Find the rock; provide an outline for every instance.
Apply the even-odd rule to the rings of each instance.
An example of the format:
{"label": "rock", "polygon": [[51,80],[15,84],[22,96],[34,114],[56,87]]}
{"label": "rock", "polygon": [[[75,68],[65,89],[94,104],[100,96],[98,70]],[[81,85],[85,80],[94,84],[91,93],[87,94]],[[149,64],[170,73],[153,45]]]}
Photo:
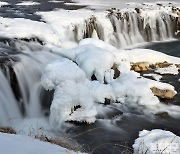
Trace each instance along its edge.
{"label": "rock", "polygon": [[149,69],[149,64],[145,62],[139,62],[141,63],[136,63],[132,65],[131,70],[133,70],[137,72],[148,71]]}
{"label": "rock", "polygon": [[166,112],[158,112],[160,113],[156,113],[155,115],[161,118],[168,118],[169,116],[170,115]]}
{"label": "rock", "polygon": [[114,75],[113,79],[115,79],[119,77],[120,75],[120,71],[118,69],[116,64],[112,64],[114,65],[110,68],[114,70]]}
{"label": "rock", "polygon": [[[115,79],[119,77],[120,75],[120,71],[118,69],[116,64],[112,64],[114,65],[110,68],[114,70],[114,75],[113,79]],[[91,77],[91,79],[92,81],[97,80],[96,76],[93,74]],[[106,81],[103,82],[106,83]]]}
{"label": "rock", "polygon": [[105,100],[104,104],[106,105],[110,105],[110,100],[111,99],[105,98]]}
{"label": "rock", "polygon": [[139,8],[135,8],[135,9],[138,14],[142,12],[143,11]]}
{"label": "rock", "polygon": [[163,62],[162,62],[154,64],[154,68],[166,68],[170,66],[170,65],[174,65],[171,63],[169,63],[165,61]]}
{"label": "rock", "polygon": [[160,89],[156,87],[152,87],[151,89],[154,95],[164,99],[173,99],[176,94],[174,91],[167,89]]}
{"label": "rock", "polygon": [[175,64],[175,65],[179,70],[180,68],[180,64]]}

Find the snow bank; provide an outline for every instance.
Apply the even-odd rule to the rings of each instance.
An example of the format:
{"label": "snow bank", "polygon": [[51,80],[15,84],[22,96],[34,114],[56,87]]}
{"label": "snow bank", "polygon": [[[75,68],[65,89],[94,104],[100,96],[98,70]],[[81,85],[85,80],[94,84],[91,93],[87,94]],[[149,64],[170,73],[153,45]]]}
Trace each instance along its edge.
{"label": "snow bank", "polygon": [[178,64],[180,64],[180,58],[175,57],[171,56],[168,55],[154,50],[148,49],[134,49],[130,50],[127,50],[125,51],[127,55],[129,61],[133,62],[131,63],[146,62],[152,64],[154,64],[160,62],[165,62],[165,61],[169,63]]}
{"label": "snow bank", "polygon": [[59,45],[59,38],[55,32],[51,27],[51,26],[43,22],[33,21],[28,19],[18,18],[10,19],[12,18],[6,18],[0,17],[0,35],[5,37],[14,38],[24,38],[28,39],[33,38],[38,38],[46,43],[48,42],[49,43]]}
{"label": "snow bank", "polygon": [[134,150],[134,154],[141,153],[151,154],[156,153],[161,153],[163,154],[168,153],[175,154],[179,154],[180,146],[180,137],[178,136],[177,136],[171,132],[157,129],[150,131],[144,130],[139,133],[139,138],[136,139],[134,144],[133,145]]}
{"label": "snow bank", "polygon": [[0,149],[1,153],[6,154],[12,154],[10,153],[19,154],[30,154],[35,153],[42,154],[46,153],[47,154],[59,154],[59,153],[63,154],[72,153],[76,153],[72,151],[70,151],[64,148],[57,145],[52,144],[45,142],[43,142],[39,140],[25,136],[20,135],[8,134],[0,133],[0,140],[1,138],[0,145]]}

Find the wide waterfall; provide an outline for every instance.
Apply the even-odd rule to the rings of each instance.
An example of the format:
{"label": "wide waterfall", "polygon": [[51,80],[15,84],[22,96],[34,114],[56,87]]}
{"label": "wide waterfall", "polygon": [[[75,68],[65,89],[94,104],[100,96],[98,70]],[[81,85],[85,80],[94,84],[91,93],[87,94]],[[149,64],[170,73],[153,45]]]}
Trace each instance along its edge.
{"label": "wide waterfall", "polygon": [[[83,38],[94,37],[105,41],[119,48],[125,47],[129,45],[145,42],[157,41],[161,41],[166,40],[170,38],[176,37],[176,33],[180,27],[180,23],[178,19],[178,16],[159,10],[152,10],[152,12],[144,10],[138,9],[137,8],[134,10],[122,12],[120,10],[116,9],[110,9],[107,14],[104,18],[101,16],[94,16],[89,19],[86,20],[85,28],[82,31],[82,28],[77,29],[79,25],[77,25],[76,31],[81,31],[74,35],[76,36],[80,33],[84,32]],[[80,37],[76,39],[78,40],[79,42],[82,38]]]}

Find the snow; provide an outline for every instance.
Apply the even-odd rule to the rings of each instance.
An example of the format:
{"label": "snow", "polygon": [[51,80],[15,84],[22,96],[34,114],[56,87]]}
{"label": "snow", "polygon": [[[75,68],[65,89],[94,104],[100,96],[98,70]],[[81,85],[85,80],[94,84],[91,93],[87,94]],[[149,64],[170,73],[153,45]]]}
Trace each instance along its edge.
{"label": "snow", "polygon": [[64,59],[60,60],[54,61],[47,65],[44,71],[41,81],[42,85],[48,90],[52,90],[53,89],[60,84],[65,81],[69,80],[73,80],[74,82],[78,82],[83,83],[84,80],[85,82],[85,73],[80,69],[79,68],[76,64],[71,61],[67,59]]}
{"label": "snow", "polygon": [[[138,15],[136,14],[134,9],[121,10],[123,16],[125,16],[126,11],[128,11],[130,15],[130,34],[127,30],[128,24],[127,20],[124,24],[121,20],[120,23],[113,15],[112,17],[115,23],[115,26],[120,28],[115,32],[113,27],[112,22],[108,16],[109,11],[96,12],[89,10],[82,9],[78,10],[71,10],[55,9],[57,10],[46,12],[36,12],[36,14],[41,16],[43,21],[41,22],[20,18],[22,19],[16,18],[12,19],[8,18],[0,18],[0,35],[13,38],[38,38],[46,44],[51,44],[60,47],[68,49],[74,47],[78,45],[79,41],[83,40],[84,34],[88,33],[87,25],[91,23],[92,19],[95,19],[95,23],[97,23],[97,29],[90,33],[91,37],[98,39],[99,37],[108,43],[119,48],[126,47],[132,44],[135,44],[145,42],[145,38],[140,33],[137,22],[132,22],[138,20]],[[160,30],[160,37],[159,39],[156,33],[155,33],[157,29],[153,30],[154,28],[154,21],[158,20],[158,22],[162,21],[162,17],[165,17],[168,22],[166,23],[170,23],[169,15],[177,16],[177,14],[172,12],[169,7],[159,7],[155,6],[154,10],[150,10],[145,7],[140,16],[145,19],[144,27],[148,24],[152,25],[152,35],[154,41],[159,40],[165,40],[172,36],[170,28],[172,26],[169,24],[161,23],[162,27]],[[168,29],[168,35],[166,32]]]}
{"label": "snow", "polygon": [[144,77],[151,77],[157,81],[161,81],[159,80],[162,79],[162,76],[157,74],[149,73],[151,74],[143,74]]}
{"label": "snow", "polygon": [[[59,128],[61,124],[67,121],[75,121],[91,123],[95,122],[97,113],[102,111],[99,110],[99,105],[105,102],[105,99],[110,99],[111,103],[115,102],[135,104],[149,108],[153,106],[160,106],[160,100],[152,93],[151,88],[156,87],[163,90],[168,89],[177,93],[172,85],[140,77],[140,74],[130,70],[130,62],[141,62],[143,56],[146,62],[153,63],[164,61],[174,62],[179,62],[179,58],[174,57],[151,50],[142,49],[124,50],[117,49],[106,43],[100,40],[94,39],[85,39],[79,42],[79,46],[72,49],[64,50],[55,50],[55,52],[64,58],[50,63],[47,65],[43,74],[41,82],[45,89],[51,90],[55,89],[54,97],[52,102],[50,116],[50,121],[52,125]],[[120,72],[120,76],[114,80],[114,71],[112,67],[114,63]],[[98,81],[91,81],[91,75],[95,75]],[[145,58],[151,53],[155,60],[149,58]],[[136,54],[140,52],[140,57]],[[78,106],[81,108],[76,108]]]}
{"label": "snow", "polygon": [[[58,60],[48,64],[44,72],[41,80],[42,84],[45,88],[50,90],[55,89],[54,97],[50,110],[51,112],[50,117],[50,121],[52,125],[56,126],[60,126],[62,122],[69,121],[85,121],[89,123],[91,123],[95,121],[95,117],[97,113],[94,103],[92,99],[91,93],[89,89],[89,83],[87,79],[85,78],[85,74],[76,64],[71,61],[67,59],[62,59],[64,60]],[[74,107],[79,105],[82,107],[80,108],[75,111]],[[61,107],[64,106],[63,108]]]}
{"label": "snow", "polygon": [[4,6],[9,5],[9,3],[0,1],[0,7]]}
{"label": "snow", "polygon": [[169,74],[176,75],[180,72],[178,72],[178,68],[174,65],[172,65],[166,68],[158,68],[154,71],[157,73],[162,74]]}
{"label": "snow", "polygon": [[11,134],[0,133],[0,140],[1,138],[0,145],[0,149],[1,153],[6,154],[12,154],[10,153],[17,154],[45,154],[43,153],[50,154],[57,154],[61,153],[64,154],[71,153],[75,153],[57,145],[52,144],[45,142],[43,142],[37,139],[31,138],[27,136]]}
{"label": "snow", "polygon": [[[14,38],[34,38],[38,38],[46,43],[48,42],[49,43],[58,45],[59,43],[59,38],[53,30],[50,25],[47,25],[47,24],[43,22],[33,21],[28,19],[18,18],[10,19],[12,18],[6,18],[0,17],[0,35],[5,37]],[[27,29],[28,27],[28,31]]]}
{"label": "snow", "polygon": [[29,6],[34,5],[40,5],[40,3],[31,1],[23,1],[21,2],[15,5]]}
{"label": "snow", "polygon": [[169,63],[178,64],[180,63],[180,58],[175,57],[171,56],[168,55],[154,50],[148,49],[134,49],[130,50],[126,50],[126,53],[129,59],[132,63],[145,62],[152,64],[154,64],[160,62],[165,62],[165,61]]}
{"label": "snow", "polygon": [[135,141],[135,142],[133,145],[134,150],[134,154],[139,153],[148,153],[146,154],[161,153],[163,154],[168,153],[175,154],[179,154],[180,146],[180,137],[172,133],[173,132],[157,129],[155,129],[150,131],[146,130],[140,131],[139,136]]}

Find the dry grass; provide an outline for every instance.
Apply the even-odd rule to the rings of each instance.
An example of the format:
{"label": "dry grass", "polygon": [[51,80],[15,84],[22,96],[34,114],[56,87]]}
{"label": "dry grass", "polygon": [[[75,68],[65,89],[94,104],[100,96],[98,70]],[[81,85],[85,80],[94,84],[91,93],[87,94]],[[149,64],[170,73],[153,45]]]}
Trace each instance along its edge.
{"label": "dry grass", "polygon": [[70,144],[70,140],[66,139],[61,139],[48,137],[45,135],[36,135],[35,138],[40,140],[43,141],[58,145],[65,148],[69,150],[72,150],[76,152],[81,151],[79,152],[84,152],[83,148],[79,146],[74,146]]}
{"label": "dry grass", "polygon": [[16,134],[16,132],[13,128],[9,127],[0,127],[0,132],[5,133],[12,134]]}

